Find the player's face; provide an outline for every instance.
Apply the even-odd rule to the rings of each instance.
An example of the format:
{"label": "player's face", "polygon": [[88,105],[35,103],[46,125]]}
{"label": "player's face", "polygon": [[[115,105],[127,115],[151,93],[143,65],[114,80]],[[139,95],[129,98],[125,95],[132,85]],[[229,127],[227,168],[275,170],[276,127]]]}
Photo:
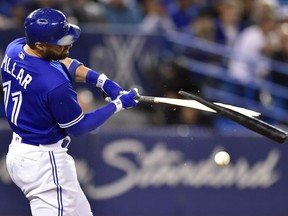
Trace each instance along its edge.
{"label": "player's face", "polygon": [[47,60],[58,60],[65,59],[69,54],[69,50],[72,46],[72,44],[70,45],[65,46],[61,46],[49,44],[45,44],[43,47],[42,58],[43,58]]}

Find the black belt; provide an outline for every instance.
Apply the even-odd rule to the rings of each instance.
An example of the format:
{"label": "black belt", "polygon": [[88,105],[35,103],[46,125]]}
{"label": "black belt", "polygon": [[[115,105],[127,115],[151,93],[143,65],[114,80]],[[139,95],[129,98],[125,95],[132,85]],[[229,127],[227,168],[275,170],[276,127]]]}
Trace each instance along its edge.
{"label": "black belt", "polygon": [[[45,146],[54,145],[58,143],[59,141],[55,143],[50,144],[46,144],[32,143],[23,139],[18,135],[14,133],[13,136],[13,141],[17,143],[20,143],[29,145],[38,146],[42,145]],[[71,138],[68,136],[66,136],[66,137],[62,139],[61,147],[64,148],[68,148],[69,144],[70,144]]]}

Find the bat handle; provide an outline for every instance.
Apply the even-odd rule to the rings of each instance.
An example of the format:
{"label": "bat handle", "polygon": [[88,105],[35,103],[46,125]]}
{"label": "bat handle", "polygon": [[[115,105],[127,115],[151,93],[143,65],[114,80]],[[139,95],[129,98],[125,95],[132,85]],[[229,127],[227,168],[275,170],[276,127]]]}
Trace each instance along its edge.
{"label": "bat handle", "polygon": [[155,103],[155,97],[149,96],[138,96],[134,99],[144,102],[150,102]]}
{"label": "bat handle", "polygon": [[[149,96],[143,96],[137,95],[134,99],[139,101],[146,102],[157,103],[157,101],[155,101],[155,97]],[[113,100],[108,96],[107,96],[104,98],[106,102],[110,102]]]}

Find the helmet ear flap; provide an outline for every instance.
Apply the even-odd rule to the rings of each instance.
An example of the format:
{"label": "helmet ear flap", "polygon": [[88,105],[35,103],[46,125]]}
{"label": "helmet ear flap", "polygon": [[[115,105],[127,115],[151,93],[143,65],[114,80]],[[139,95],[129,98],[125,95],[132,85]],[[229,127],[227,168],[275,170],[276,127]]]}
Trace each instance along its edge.
{"label": "helmet ear flap", "polygon": [[69,45],[75,42],[79,37],[81,31],[79,27],[71,24],[67,22],[66,16],[60,11],[55,9],[49,8],[41,8],[34,11],[27,16],[24,23],[26,40],[27,44],[31,45],[37,42],[44,42],[50,44],[58,45],[62,46]]}

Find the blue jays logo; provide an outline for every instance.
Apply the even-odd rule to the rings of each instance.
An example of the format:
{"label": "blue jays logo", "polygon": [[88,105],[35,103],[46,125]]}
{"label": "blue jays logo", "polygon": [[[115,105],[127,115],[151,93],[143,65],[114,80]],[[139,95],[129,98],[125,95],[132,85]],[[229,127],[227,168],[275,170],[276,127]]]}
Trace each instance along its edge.
{"label": "blue jays logo", "polygon": [[94,46],[91,52],[90,60],[90,64],[92,68],[96,68],[100,73],[100,71],[104,73],[110,78],[114,80],[120,84],[125,88],[130,88],[131,83],[142,86],[145,84],[145,75],[149,67],[158,63],[159,55],[158,50],[159,50],[155,39],[152,39],[148,37],[131,36],[123,35],[117,35],[103,38],[103,44]]}
{"label": "blue jays logo", "polygon": [[18,55],[23,61],[25,57],[25,54],[22,52],[21,51]]}

